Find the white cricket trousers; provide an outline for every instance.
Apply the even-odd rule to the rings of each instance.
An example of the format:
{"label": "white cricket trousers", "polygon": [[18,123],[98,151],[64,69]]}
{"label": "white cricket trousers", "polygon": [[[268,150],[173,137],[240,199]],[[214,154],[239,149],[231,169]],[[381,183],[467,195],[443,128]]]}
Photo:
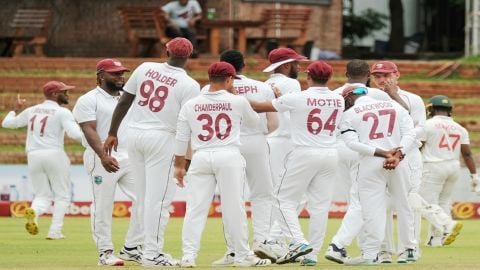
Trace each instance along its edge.
{"label": "white cricket trousers", "polygon": [[63,226],[63,219],[71,201],[70,160],[64,151],[55,149],[40,150],[32,151],[27,153],[29,179],[31,179],[33,188],[35,195],[31,207],[35,210],[36,214],[35,221],[38,222],[38,217],[45,213],[51,205],[54,200],[54,207],[51,224],[49,229],[49,233],[60,233]]}
{"label": "white cricket trousers", "polygon": [[[332,148],[296,147],[288,156],[286,162],[286,170],[275,193],[275,200],[273,210],[275,220],[279,221],[283,234],[291,238],[294,243],[310,243],[313,249],[312,253],[307,256],[315,260],[322,246],[325,234],[335,181],[338,159],[337,148]],[[305,238],[299,222],[297,208],[301,202],[303,194],[307,194],[307,209],[310,215],[308,242]]]}
{"label": "white cricket trousers", "polygon": [[143,222],[144,238],[144,246],[143,257],[152,259],[160,253],[163,253],[164,239],[164,232],[170,216],[169,209],[175,193],[176,185],[173,176],[173,160],[174,154],[175,134],[166,131],[158,130],[150,130],[130,129],[128,133],[128,152],[136,187],[136,196],[140,218]]}
{"label": "white cricket trousers", "polygon": [[385,235],[387,204],[387,189],[391,195],[393,202],[398,214],[398,225],[411,229],[400,231],[400,241],[405,244],[405,248],[415,248],[416,244],[413,229],[413,212],[410,207],[407,194],[409,171],[407,163],[402,161],[396,169],[391,171],[383,169],[384,158],[366,156],[360,157],[358,183],[359,198],[364,221],[365,239],[363,246],[363,257],[366,259],[375,259],[379,251]]}
{"label": "white cricket trousers", "polygon": [[[406,155],[405,160],[401,161],[407,163],[409,171],[407,191],[407,196],[411,193],[419,194],[422,178],[422,172],[423,166],[421,153],[418,148],[414,148]],[[383,244],[381,250],[394,253],[399,252],[403,252],[406,246],[410,246],[409,243],[404,243],[400,240],[398,244],[398,249],[395,248],[394,237],[393,210],[397,208],[390,202],[387,209],[387,215],[386,232]],[[421,212],[412,208],[414,216],[414,223],[413,228],[410,228],[399,226],[397,228],[399,234],[407,234],[413,229],[417,245],[415,248],[419,255],[420,251],[418,244],[420,240],[421,228],[421,223],[422,219]],[[397,216],[403,213],[397,211]]]}
{"label": "white cricket trousers", "polygon": [[87,149],[84,153],[84,166],[90,178],[93,195],[93,201],[91,205],[91,225],[92,235],[98,251],[113,250],[114,246],[112,242],[112,215],[116,189],[117,185],[127,197],[132,201],[130,222],[125,240],[125,246],[130,247],[135,247],[143,244],[143,233],[141,224],[138,216],[137,205],[135,195],[135,183],[129,162],[127,158],[116,158],[119,163],[120,170],[114,173],[107,172],[102,165],[100,159],[96,153]]}
{"label": "white cricket trousers", "polygon": [[[455,185],[460,177],[460,162],[457,160],[448,160],[450,161],[436,162],[424,162],[422,184],[420,190],[420,194],[429,204],[436,204],[441,207],[448,216],[451,216],[451,203],[452,195]],[[434,228],[430,225],[429,235],[436,235]]]}
{"label": "white cricket trousers", "polygon": [[215,189],[217,184],[221,197],[222,217],[225,229],[229,234],[231,243],[234,248],[236,263],[244,260],[247,255],[251,254],[248,243],[248,234],[247,219],[245,207],[245,202],[243,197],[245,181],[245,160],[236,146],[227,148],[209,149],[198,150],[193,156],[186,180],[186,201],[187,205],[182,234],[183,258],[196,258],[200,247],[201,236],[205,226]]}

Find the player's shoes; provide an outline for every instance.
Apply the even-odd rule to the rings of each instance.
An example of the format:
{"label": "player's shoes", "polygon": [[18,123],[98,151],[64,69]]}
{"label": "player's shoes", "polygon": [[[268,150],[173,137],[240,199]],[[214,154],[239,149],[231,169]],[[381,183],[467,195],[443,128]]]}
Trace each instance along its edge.
{"label": "player's shoes", "polygon": [[313,250],[311,246],[309,244],[299,243],[297,244],[291,244],[288,253],[281,257],[277,259],[276,263],[279,264],[284,264],[288,263],[293,262],[299,257],[305,255],[309,253]]}
{"label": "player's shoes", "polygon": [[101,251],[99,259],[98,266],[122,266],[124,265],[124,261],[121,259],[120,259],[113,254],[113,250],[106,250],[102,252]]}
{"label": "player's shoes", "polygon": [[387,251],[382,251],[378,253],[377,257],[377,261],[380,263],[392,263],[392,253]]}
{"label": "player's shoes", "polygon": [[455,220],[447,231],[447,235],[444,238],[442,242],[443,245],[449,245],[455,241],[463,226],[463,224],[459,222],[456,221]]}
{"label": "player's shoes", "polygon": [[252,249],[256,256],[262,259],[267,259],[271,260],[272,263],[275,263],[278,258],[284,255],[288,252],[288,250],[282,247],[275,241],[268,241],[264,240],[266,241],[260,242],[254,241]]}
{"label": "player's shoes", "polygon": [[139,246],[132,248],[127,248],[125,245],[120,251],[118,257],[123,260],[126,261],[133,261],[141,264],[142,262],[142,253],[143,255],[142,247],[140,244]]}
{"label": "player's shoes", "polygon": [[235,253],[226,253],[223,257],[215,261],[211,264],[214,267],[221,267],[232,266],[234,265]]}
{"label": "player's shoes", "polygon": [[376,259],[366,259],[361,256],[358,257],[350,258],[349,258],[344,261],[344,264],[347,265],[369,265],[373,266],[374,265],[378,265],[378,263]]}
{"label": "player's shoes", "polygon": [[347,255],[347,252],[345,248],[339,248],[333,243],[331,243],[328,248],[325,254],[325,258],[328,260],[341,264],[343,264],[345,261],[346,260],[351,258]]}
{"label": "player's shoes", "polygon": [[248,255],[245,259],[239,262],[234,262],[233,266],[234,265],[236,267],[261,267],[271,265],[271,261],[268,259],[261,259],[254,255]]}
{"label": "player's shoes", "polygon": [[142,257],[142,266],[151,267],[173,266],[179,266],[179,262],[171,257],[170,255],[161,253],[154,258],[150,258]]}
{"label": "player's shoes", "polygon": [[27,224],[26,222],[25,227],[28,232],[29,233],[33,235],[37,235],[39,231],[38,225],[35,220],[36,218],[36,214],[34,209],[32,208],[28,208],[25,210],[25,214],[24,216],[27,220]]}
{"label": "player's shoes", "polygon": [[60,232],[49,232],[46,237],[47,240],[59,240],[67,238]]}
{"label": "player's shoes", "polygon": [[427,243],[426,244],[427,246],[432,247],[441,247],[443,246],[442,241],[442,237],[436,236],[431,236]]}
{"label": "player's shoes", "polygon": [[406,263],[413,262],[417,261],[417,255],[415,249],[407,249],[400,253],[397,259],[397,263]]}
{"label": "player's shoes", "polygon": [[181,262],[180,263],[180,267],[183,268],[195,268],[196,266],[195,260],[192,258],[182,258]]}
{"label": "player's shoes", "polygon": [[300,265],[303,266],[316,266],[317,262],[317,261],[310,259],[306,258],[302,258],[304,259],[300,261]]}

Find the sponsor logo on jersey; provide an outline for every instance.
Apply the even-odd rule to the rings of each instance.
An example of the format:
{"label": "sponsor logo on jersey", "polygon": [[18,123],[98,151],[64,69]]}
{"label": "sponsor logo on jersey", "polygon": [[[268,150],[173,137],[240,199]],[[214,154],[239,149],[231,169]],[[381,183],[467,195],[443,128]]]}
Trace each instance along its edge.
{"label": "sponsor logo on jersey", "polygon": [[103,180],[102,176],[94,176],[94,183],[98,185],[102,183],[103,181]]}

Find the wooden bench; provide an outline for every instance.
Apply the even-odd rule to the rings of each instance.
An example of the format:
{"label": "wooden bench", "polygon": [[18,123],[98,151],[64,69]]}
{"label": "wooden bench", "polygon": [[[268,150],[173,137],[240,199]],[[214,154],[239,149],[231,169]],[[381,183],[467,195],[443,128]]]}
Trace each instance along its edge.
{"label": "wooden bench", "polygon": [[[127,38],[131,46],[131,51],[130,53],[132,57],[136,57],[140,56],[142,57],[155,55],[154,51],[155,46],[158,42],[162,45],[165,45],[170,39],[165,34],[165,30],[167,21],[163,11],[159,8],[149,7],[123,7],[118,9],[120,15],[122,19],[127,32]],[[164,46],[160,50],[160,55],[165,55]]]}
{"label": "wooden bench", "polygon": [[282,8],[280,9],[264,9],[262,12],[260,21],[265,22],[260,27],[262,35],[259,37],[253,37],[252,39],[257,40],[257,44],[254,50],[257,53],[263,45],[269,40],[273,40],[277,42],[279,46],[287,46],[296,48],[301,47],[306,43],[306,34],[312,10],[310,9],[298,9]]}
{"label": "wooden bench", "polygon": [[15,29],[11,42],[11,49],[10,49],[12,56],[16,57],[26,53],[25,49],[31,46],[33,47],[35,56],[44,56],[44,46],[47,40],[49,27],[52,15],[51,9],[18,9],[15,14],[13,21],[9,25]]}

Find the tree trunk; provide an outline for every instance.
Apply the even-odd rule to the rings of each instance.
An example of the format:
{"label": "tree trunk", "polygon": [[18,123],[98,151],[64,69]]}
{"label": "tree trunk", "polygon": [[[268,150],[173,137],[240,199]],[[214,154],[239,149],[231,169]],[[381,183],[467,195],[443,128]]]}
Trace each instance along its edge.
{"label": "tree trunk", "polygon": [[389,52],[404,52],[404,42],[405,44],[404,37],[404,12],[402,2],[402,0],[389,0],[390,19],[391,29],[389,43]]}

